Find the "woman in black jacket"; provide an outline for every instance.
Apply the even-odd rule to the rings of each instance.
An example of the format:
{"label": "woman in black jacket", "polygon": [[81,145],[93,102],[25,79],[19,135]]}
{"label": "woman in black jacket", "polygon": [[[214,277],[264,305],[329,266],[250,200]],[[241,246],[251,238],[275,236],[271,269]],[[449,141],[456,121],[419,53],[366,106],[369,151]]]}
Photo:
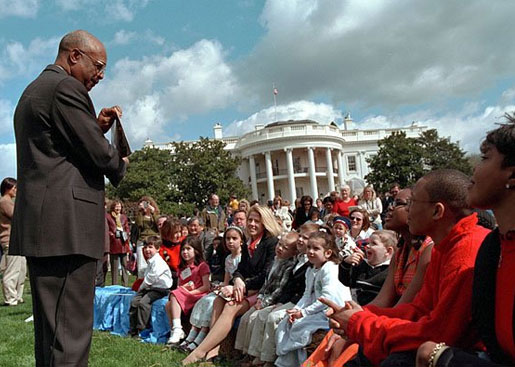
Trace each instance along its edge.
{"label": "woman in black jacket", "polygon": [[295,229],[299,228],[307,221],[311,220],[311,216],[314,211],[318,211],[313,205],[313,200],[311,196],[305,195],[307,196],[302,196],[300,204],[302,204],[296,210],[295,216],[294,227]]}
{"label": "woman in black jacket", "polygon": [[236,318],[244,314],[256,301],[257,293],[263,284],[274,259],[275,253],[275,246],[278,241],[277,236],[281,233],[282,229],[278,224],[269,208],[258,206],[251,207],[247,216],[247,225],[246,229],[248,241],[242,248],[242,258],[237,270],[233,275],[233,284],[222,288],[220,297],[216,299],[214,304],[210,331],[201,344],[183,360],[183,365],[194,363],[205,357],[210,358],[217,356],[220,344],[229,333]]}

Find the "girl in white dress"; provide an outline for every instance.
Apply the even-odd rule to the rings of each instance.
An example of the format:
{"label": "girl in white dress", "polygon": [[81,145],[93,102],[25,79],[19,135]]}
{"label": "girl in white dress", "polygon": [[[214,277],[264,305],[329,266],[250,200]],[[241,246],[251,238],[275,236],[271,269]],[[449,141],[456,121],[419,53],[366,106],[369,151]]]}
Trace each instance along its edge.
{"label": "girl in white dress", "polygon": [[210,323],[213,306],[214,301],[217,295],[216,291],[221,287],[228,285],[235,270],[236,270],[241,259],[241,247],[245,240],[244,233],[240,227],[231,226],[224,232],[223,245],[230,253],[225,260],[225,273],[223,283],[219,285],[210,293],[202,298],[195,304],[190,317],[191,330],[187,337],[178,347],[187,352],[194,350],[202,341],[207,334],[209,330]]}
{"label": "girl in white dress", "polygon": [[349,288],[343,285],[338,279],[338,265],[340,261],[338,251],[333,238],[330,234],[323,230],[310,235],[307,246],[307,253],[308,259],[312,266],[306,273],[306,288],[303,296],[293,309],[287,310],[287,315],[279,324],[276,335],[277,351],[278,357],[275,362],[277,367],[300,366],[307,358],[304,347],[311,343],[312,334],[320,329],[329,329],[328,318],[325,313],[327,307],[317,299],[325,296],[341,306],[352,299]]}

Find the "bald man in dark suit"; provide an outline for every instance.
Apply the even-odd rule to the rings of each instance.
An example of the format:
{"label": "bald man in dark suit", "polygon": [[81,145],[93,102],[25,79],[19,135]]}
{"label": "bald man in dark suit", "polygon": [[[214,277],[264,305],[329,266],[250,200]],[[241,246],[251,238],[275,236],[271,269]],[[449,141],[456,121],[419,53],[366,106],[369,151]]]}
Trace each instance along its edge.
{"label": "bald man in dark suit", "polygon": [[124,176],[128,162],[104,137],[116,117],[122,115],[119,106],[102,109],[98,117],[88,93],[103,77],[107,59],[104,45],[89,32],[78,30],[65,35],[61,41],[55,63],[48,66],[24,91],[16,108],[14,121],[17,149],[18,199],[15,204],[10,243],[10,254],[27,256],[33,302],[36,366],[87,366],[92,334],[94,287],[97,260],[104,255],[104,175],[116,186]]}

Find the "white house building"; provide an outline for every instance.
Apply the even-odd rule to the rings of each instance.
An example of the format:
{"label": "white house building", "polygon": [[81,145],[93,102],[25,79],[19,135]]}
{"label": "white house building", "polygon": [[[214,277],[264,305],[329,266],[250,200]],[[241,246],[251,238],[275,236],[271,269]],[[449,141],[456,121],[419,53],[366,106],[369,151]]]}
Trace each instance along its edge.
{"label": "white house building", "polygon": [[[255,130],[240,137],[223,137],[221,124],[214,125],[214,138],[222,140],[226,143],[226,149],[243,159],[237,173],[240,179],[251,187],[252,198],[264,202],[278,195],[291,201],[308,194],[314,198],[322,197],[345,183],[357,188],[363,188],[363,179],[369,171],[366,159],[378,152],[378,141],[395,132],[404,131],[408,137],[416,137],[425,130],[426,126],[419,126],[414,123],[409,127],[382,129],[352,129],[352,119],[347,114],[343,130],[335,124],[320,124],[311,120],[299,120],[279,121],[265,125],[256,125]],[[147,139],[144,146],[151,146],[162,149],[168,149],[168,144],[156,144]]]}

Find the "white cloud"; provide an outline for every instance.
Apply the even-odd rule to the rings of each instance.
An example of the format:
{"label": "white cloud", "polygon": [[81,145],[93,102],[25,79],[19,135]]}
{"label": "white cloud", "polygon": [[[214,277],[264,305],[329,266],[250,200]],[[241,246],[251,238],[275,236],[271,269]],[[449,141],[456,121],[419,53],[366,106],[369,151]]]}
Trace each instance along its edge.
{"label": "white cloud", "polygon": [[39,9],[40,1],[38,0],[18,0],[14,1],[10,0],[0,0],[0,18],[4,18],[10,16],[16,16],[26,18],[34,18],[37,14]]}
{"label": "white cloud", "polygon": [[134,16],[133,12],[124,1],[120,0],[116,0],[118,1],[113,1],[105,5],[105,9],[108,17],[120,20],[129,22],[133,20]]}
{"label": "white cloud", "polygon": [[13,127],[13,121],[14,107],[9,100],[0,99],[0,137],[8,134],[12,135]]}
{"label": "white cloud", "polygon": [[366,118],[357,124],[360,129],[379,128],[386,128],[403,126],[407,126],[414,122],[420,126],[437,129],[440,137],[448,137],[454,142],[459,142],[460,147],[465,151],[472,153],[478,153],[480,144],[485,137],[487,132],[497,127],[496,123],[503,121],[503,117],[505,113],[515,111],[515,105],[501,105],[482,107],[477,104],[467,104],[461,110],[447,113],[440,116],[433,111],[423,110],[407,115],[385,116],[371,116]]}
{"label": "white cloud", "polygon": [[514,103],[515,101],[515,88],[510,88],[502,93],[501,98],[501,102],[508,103]]}
{"label": "white cloud", "polygon": [[139,10],[146,7],[150,0],[56,0],[56,4],[64,11],[86,11],[96,16],[102,16],[102,19],[109,19],[109,21],[115,20],[128,22],[132,21]]}
{"label": "white cloud", "polygon": [[128,44],[133,40],[136,38],[137,33],[123,30],[119,30],[121,31],[116,32],[113,39],[112,43],[116,45],[124,45]]}
{"label": "white cloud", "polygon": [[333,1],[317,0],[268,0],[261,15],[261,21],[267,32],[247,58],[238,63],[237,74],[247,93],[260,95],[263,101],[267,101],[270,83],[276,82],[289,92],[281,96],[285,102],[312,98],[322,94],[334,102],[366,108],[373,106],[393,109],[403,105],[423,104],[436,101],[445,101],[451,98],[474,97],[489,87],[493,87],[503,77],[512,76],[515,69],[515,50],[512,46],[514,32],[510,26],[515,2],[498,2],[495,7],[481,0],[471,0],[458,5],[454,2],[443,2],[436,6],[423,0],[406,0],[385,2],[354,0]]}
{"label": "white cloud", "polygon": [[148,137],[156,141],[161,141],[163,132],[185,119],[190,115],[206,113],[214,109],[224,108],[231,104],[238,92],[237,83],[230,66],[224,59],[225,55],[221,44],[216,41],[202,40],[188,48],[176,51],[169,55],[145,57],[139,60],[121,59],[113,67],[106,79],[92,91],[97,106],[109,106],[117,104],[124,108],[124,123],[133,146],[138,146]]}
{"label": "white cloud", "polygon": [[2,158],[2,165],[0,165],[0,180],[6,177],[16,177],[16,146],[13,142],[8,144],[0,144],[0,155]]}
{"label": "white cloud", "polygon": [[309,101],[297,101],[284,105],[279,105],[276,110],[275,107],[268,107],[250,116],[246,120],[235,121],[229,125],[224,130],[224,136],[240,136],[248,132],[253,130],[256,124],[268,124],[276,121],[291,120],[297,120],[310,119],[324,124],[342,119],[342,113],[330,105],[322,103],[316,103]]}
{"label": "white cloud", "polygon": [[7,80],[21,76],[29,79],[35,77],[42,70],[45,65],[53,63],[55,59],[60,39],[56,37],[48,39],[42,39],[38,37],[34,39],[26,46],[19,42],[9,42],[5,44],[0,43],[0,84]]}
{"label": "white cloud", "polygon": [[123,29],[117,32],[116,32],[113,39],[110,43],[114,45],[126,45],[136,40],[142,40],[146,42],[151,43],[158,45],[162,45],[165,43],[165,39],[162,37],[154,34],[154,32],[150,30],[146,30],[145,32],[140,33],[133,31],[127,31]]}
{"label": "white cloud", "polygon": [[147,42],[153,43],[157,45],[164,45],[165,43],[165,38],[161,36],[157,35],[156,35],[150,30],[146,30],[143,35],[144,36],[143,39],[149,41]]}

